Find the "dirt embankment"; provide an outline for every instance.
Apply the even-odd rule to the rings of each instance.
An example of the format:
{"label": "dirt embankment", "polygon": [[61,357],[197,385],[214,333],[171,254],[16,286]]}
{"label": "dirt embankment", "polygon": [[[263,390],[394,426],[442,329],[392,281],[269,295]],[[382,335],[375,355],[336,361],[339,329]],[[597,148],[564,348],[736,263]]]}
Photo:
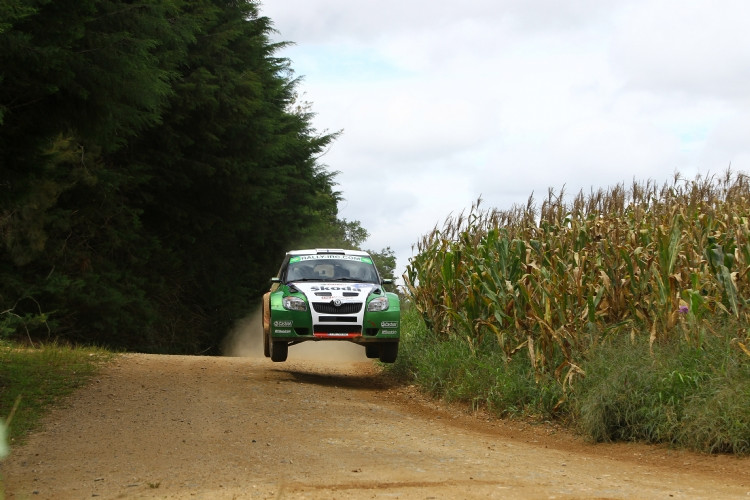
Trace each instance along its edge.
{"label": "dirt embankment", "polygon": [[81,390],[51,414],[44,427],[0,466],[5,494],[7,499],[162,498],[249,499],[486,498],[750,498],[750,460],[724,456],[707,456],[642,445],[592,445],[551,426],[534,426],[498,421],[426,400],[412,388],[390,384],[359,347],[347,343],[347,351],[330,352],[331,343],[290,347],[290,362],[275,364],[261,357],[208,357],[123,355],[110,364],[90,386]]}

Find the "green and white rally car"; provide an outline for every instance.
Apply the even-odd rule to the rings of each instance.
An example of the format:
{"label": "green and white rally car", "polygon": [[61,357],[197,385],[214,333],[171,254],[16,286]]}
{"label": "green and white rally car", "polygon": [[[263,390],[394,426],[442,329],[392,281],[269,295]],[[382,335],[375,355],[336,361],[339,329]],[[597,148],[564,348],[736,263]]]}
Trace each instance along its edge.
{"label": "green and white rally car", "polygon": [[384,289],[382,285],[392,282],[381,278],[370,255],[362,251],[335,249],[307,249],[287,252],[277,277],[272,278],[271,290],[263,296],[264,355],[277,363],[287,360],[289,346],[308,341],[348,341],[363,345],[367,358],[379,358],[382,362],[393,363],[397,356],[400,333],[400,303],[397,295]]}

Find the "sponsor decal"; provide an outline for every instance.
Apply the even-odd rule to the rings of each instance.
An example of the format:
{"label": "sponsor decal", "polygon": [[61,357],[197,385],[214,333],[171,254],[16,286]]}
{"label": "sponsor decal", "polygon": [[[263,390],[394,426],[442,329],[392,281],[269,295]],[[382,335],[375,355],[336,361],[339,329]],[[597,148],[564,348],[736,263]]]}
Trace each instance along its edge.
{"label": "sponsor decal", "polygon": [[398,322],[396,321],[382,321],[381,324],[381,328],[397,328],[398,326]]}
{"label": "sponsor decal", "polygon": [[294,286],[307,295],[314,294],[318,294],[319,297],[328,297],[335,298],[336,296],[343,297],[344,293],[347,293],[347,297],[342,300],[349,298],[349,293],[358,295],[351,295],[352,298],[361,300],[362,293],[368,293],[378,285],[371,283],[347,283],[325,282],[308,283],[302,282],[296,282]]}
{"label": "sponsor decal", "polygon": [[311,286],[310,290],[314,292],[321,291],[349,291],[359,293],[363,287],[369,287],[373,286],[372,284],[366,285],[333,285]]}
{"label": "sponsor decal", "polygon": [[318,338],[350,338],[361,337],[361,333],[356,332],[348,333],[336,333],[314,332],[314,336]]}
{"label": "sponsor decal", "polygon": [[386,335],[396,335],[398,332],[394,330],[381,330],[381,334]]}
{"label": "sponsor decal", "polygon": [[276,329],[275,328],[274,333],[281,334],[288,334],[292,333],[292,330],[290,329]]}
{"label": "sponsor decal", "polygon": [[290,263],[303,261],[314,260],[344,260],[362,262],[372,264],[372,260],[368,258],[364,257],[347,255],[333,254],[317,254],[313,255],[294,256],[290,258]]}
{"label": "sponsor decal", "polygon": [[291,320],[278,320],[273,322],[273,326],[276,327],[292,327],[293,325],[293,321]]}

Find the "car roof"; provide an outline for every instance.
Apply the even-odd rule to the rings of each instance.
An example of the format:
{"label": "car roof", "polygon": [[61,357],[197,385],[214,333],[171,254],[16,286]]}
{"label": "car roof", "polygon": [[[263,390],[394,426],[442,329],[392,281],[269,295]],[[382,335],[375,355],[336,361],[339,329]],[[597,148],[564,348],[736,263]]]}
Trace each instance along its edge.
{"label": "car roof", "polygon": [[357,256],[369,257],[369,254],[367,252],[358,250],[336,249],[332,248],[319,248],[317,249],[291,250],[286,253],[290,256],[305,255],[320,255],[333,254]]}

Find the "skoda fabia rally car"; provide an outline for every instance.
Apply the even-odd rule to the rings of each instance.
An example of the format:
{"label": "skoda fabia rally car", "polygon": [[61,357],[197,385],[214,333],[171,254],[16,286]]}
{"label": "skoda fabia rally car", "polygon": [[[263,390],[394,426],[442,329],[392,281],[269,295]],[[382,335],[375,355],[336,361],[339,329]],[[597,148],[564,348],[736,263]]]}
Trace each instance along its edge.
{"label": "skoda fabia rally car", "polygon": [[264,355],[277,363],[287,360],[289,346],[308,341],[348,341],[363,345],[367,358],[379,358],[382,362],[393,363],[397,356],[400,332],[400,305],[398,295],[384,290],[383,285],[391,282],[381,278],[369,254],[362,251],[331,249],[292,250],[286,254],[277,277],[272,278],[271,290],[263,296]]}

